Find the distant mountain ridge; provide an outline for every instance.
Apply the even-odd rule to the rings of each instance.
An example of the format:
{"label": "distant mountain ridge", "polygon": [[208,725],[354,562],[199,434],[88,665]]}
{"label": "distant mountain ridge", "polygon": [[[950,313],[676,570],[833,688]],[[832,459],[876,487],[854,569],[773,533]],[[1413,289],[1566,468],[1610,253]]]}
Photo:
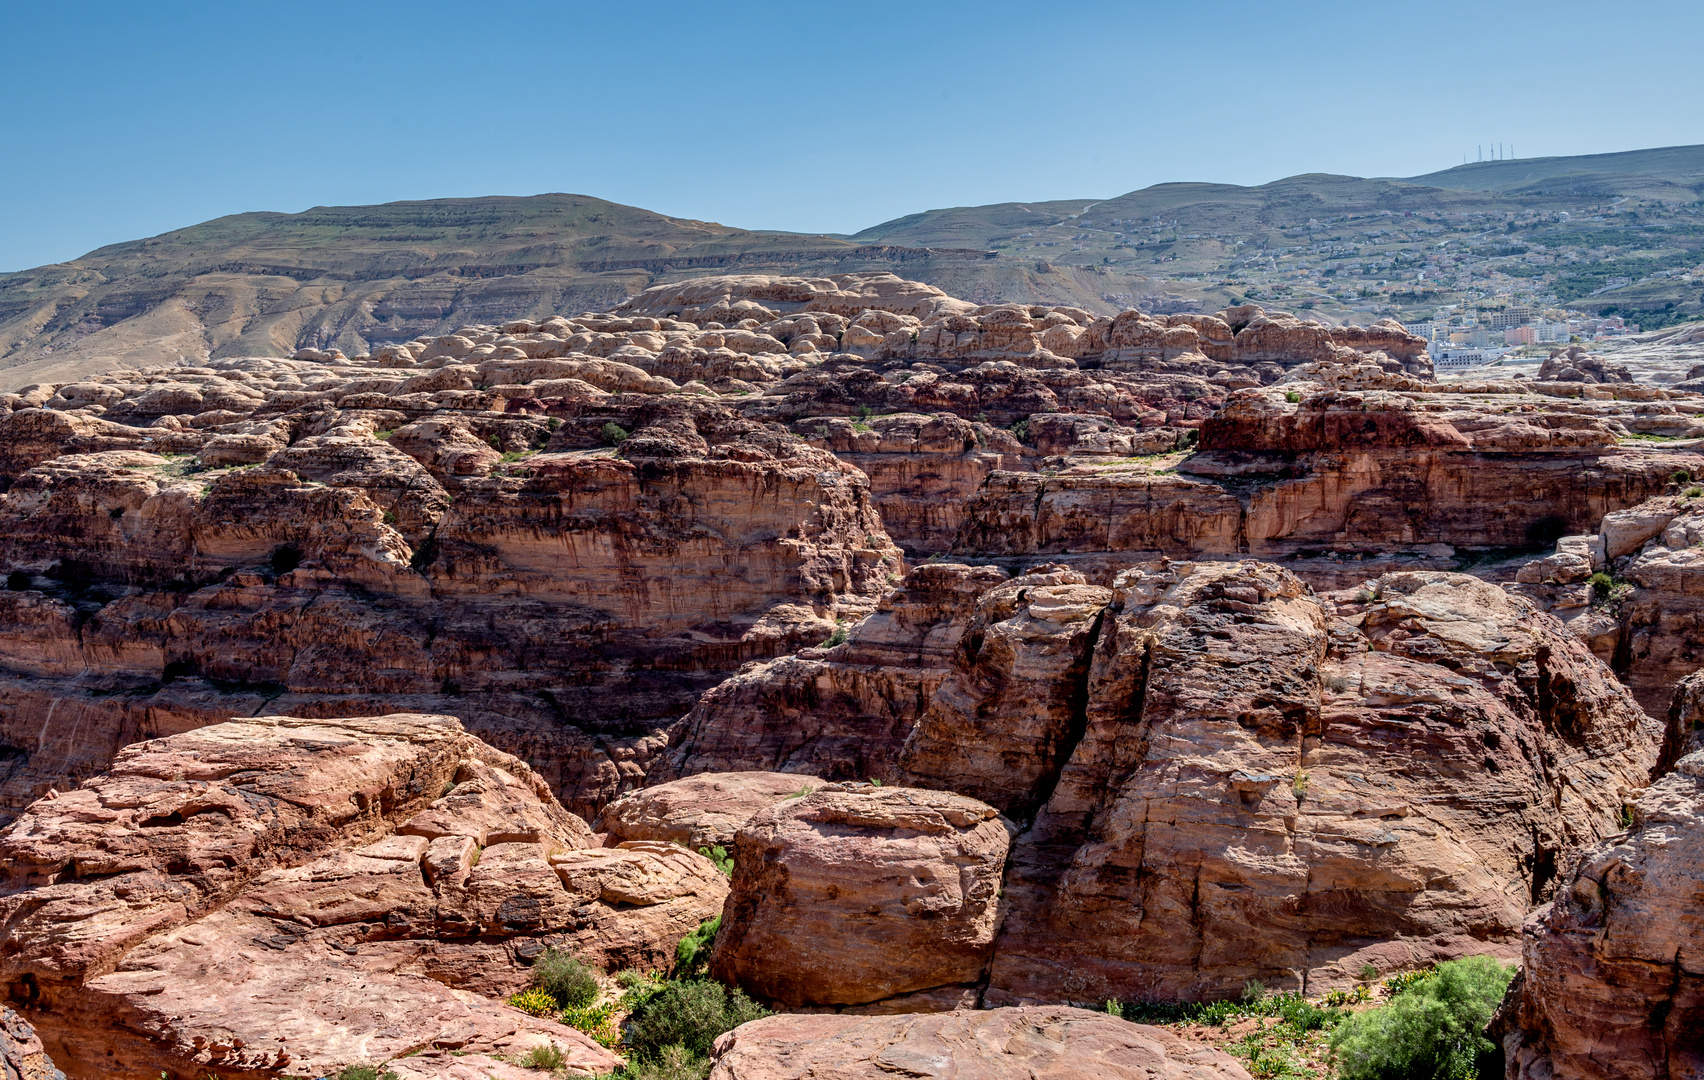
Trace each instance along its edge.
{"label": "distant mountain ridge", "polygon": [[[1403,180],[1304,174],[1253,187],[1205,183],[1166,183],[1107,199],[1072,199],[928,210],[882,223],[847,237],[750,230],[672,217],[583,195],[496,196],[231,215],[153,237],[109,245],[70,262],[0,275],[0,388],[71,379],[96,371],[233,355],[285,355],[304,345],[362,351],[374,342],[448,331],[458,325],[604,308],[659,281],[719,272],[822,274],[886,269],[974,300],[1071,304],[1102,312],[1133,305],[1214,308],[1252,296],[1251,284],[1234,280],[1250,251],[1278,256],[1323,222],[1424,214],[1488,217],[1514,210],[1582,210],[1607,197],[1695,203],[1704,195],[1704,145],[1582,157],[1479,163]],[[1347,318],[1346,301],[1321,300],[1320,314]]]}

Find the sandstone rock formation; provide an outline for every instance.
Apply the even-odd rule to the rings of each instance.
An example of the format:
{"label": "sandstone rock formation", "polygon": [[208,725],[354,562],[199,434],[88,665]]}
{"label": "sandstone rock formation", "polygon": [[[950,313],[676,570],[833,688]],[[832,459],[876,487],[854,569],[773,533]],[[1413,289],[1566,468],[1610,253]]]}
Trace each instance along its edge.
{"label": "sandstone rock formation", "polygon": [[734,773],[704,773],[630,792],[606,806],[598,825],[601,830],[622,841],[655,841],[680,844],[695,850],[703,846],[731,845],[738,831],[758,813],[805,789],[821,787],[824,783],[816,777],[784,773],[738,772]]}
{"label": "sandstone rock formation", "polygon": [[65,1074],[57,1068],[46,1054],[33,1028],[24,1017],[8,1006],[0,1006],[0,1080],[65,1080]]}
{"label": "sandstone rock formation", "polygon": [[37,802],[0,835],[0,914],[8,928],[0,969],[52,1053],[71,1073],[153,1080],[161,1069],[253,1076],[313,1075],[428,1049],[487,1055],[518,1053],[547,1040],[563,1047],[575,1072],[607,1073],[616,1060],[580,1033],[499,1004],[527,982],[526,963],[548,946],[567,948],[597,965],[655,967],[667,965],[679,939],[722,907],[727,882],[707,859],[672,845],[637,843],[590,849],[590,829],[556,802],[540,777],[521,762],[477,741],[449,716],[402,715],[319,721],[276,717],[233,721],[131,746],[85,787]]}
{"label": "sandstone rock formation", "polygon": [[748,1023],[721,1037],[716,1044],[711,1080],[777,1080],[805,1076],[818,1080],[883,1080],[897,1074],[933,1080],[967,1077],[995,1080],[1244,1080],[1249,1074],[1225,1052],[1185,1041],[1169,1031],[1075,1008],[1053,1006],[953,1012],[924,1016],[779,1015]]}
{"label": "sandstone rock formation", "polygon": [[[796,761],[832,777],[854,760],[891,782],[968,791],[1028,823],[1014,841],[985,1000],[992,1003],[1235,996],[1249,978],[1314,994],[1353,982],[1365,963],[1386,971],[1473,952],[1513,953],[1524,914],[1548,896],[1569,853],[1610,833],[1657,758],[1662,733],[1580,641],[1525,600],[1464,574],[1390,573],[1353,592],[1320,599],[1290,573],[1263,563],[1156,563],[1122,572],[1110,591],[1056,565],[1003,581],[984,570],[938,563],[915,570],[882,613],[855,629],[845,644],[759,665],[716,689],[672,733],[675,768],[765,768]],[[859,910],[854,883],[838,882],[832,909]],[[869,731],[860,760],[844,756],[849,731]]]}
{"label": "sandstone rock formation", "polygon": [[1514,1009],[1504,1020],[1503,1042],[1510,1080],[1569,1077],[1584,1080],[1641,1080],[1698,1075],[1704,1068],[1704,974],[1696,963],[1696,949],[1704,930],[1704,753],[1692,752],[1633,802],[1630,829],[1585,851],[1564,879],[1553,903],[1536,913],[1526,926],[1521,980],[1512,990]]}
{"label": "sandstone rock formation", "polygon": [[952,793],[867,785],[830,784],[761,811],[737,835],[734,880],[712,962],[712,974],[784,1006],[864,1004],[899,998],[957,1001],[980,980],[992,951],[998,922],[1000,884],[1012,828],[992,807]]}
{"label": "sandstone rock formation", "polygon": [[[1651,387],[1585,383],[1429,384],[1423,344],[1392,326],[1328,327],[1249,307],[1214,314],[1096,314],[1064,305],[972,304],[884,273],[818,277],[715,276],[652,289],[615,310],[515,320],[343,354],[320,346],[290,360],[243,358],[101,375],[0,396],[0,671],[0,743],[18,752],[0,767],[0,816],[99,771],[124,744],[241,715],[363,716],[401,709],[454,714],[487,741],[537,766],[569,807],[591,819],[623,792],[714,764],[716,753],[686,754],[662,732],[744,664],[807,650],[867,616],[912,560],[949,553],[1016,572],[1041,561],[1066,563],[1101,588],[1134,559],[1282,557],[1319,588],[1342,587],[1396,566],[1451,566],[1456,556],[1594,531],[1602,517],[1663,493],[1677,468],[1704,473],[1704,456],[1626,439],[1704,432],[1704,402]],[[873,776],[895,761],[904,737],[858,725],[824,777]],[[777,704],[819,726],[842,712]],[[815,771],[810,762],[772,759],[763,769]],[[1653,645],[1653,682],[1673,681]],[[1638,686],[1642,658],[1622,667]]]}
{"label": "sandstone rock formation", "polygon": [[1572,345],[1553,350],[1541,366],[1538,376],[1541,380],[1564,382],[1607,383],[1632,383],[1634,379],[1626,366],[1607,362],[1603,357],[1589,354],[1581,345]]}

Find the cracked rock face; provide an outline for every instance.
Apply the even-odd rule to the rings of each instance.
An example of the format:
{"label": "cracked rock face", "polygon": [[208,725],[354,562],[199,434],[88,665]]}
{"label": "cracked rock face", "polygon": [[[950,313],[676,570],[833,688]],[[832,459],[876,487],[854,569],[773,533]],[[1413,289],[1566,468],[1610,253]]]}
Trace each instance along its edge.
{"label": "cracked rock face", "polygon": [[959,1077],[1000,1080],[1244,1080],[1249,1075],[1236,1060],[1221,1051],[1185,1041],[1165,1030],[1075,1008],[1052,1006],[951,1012],[925,1016],[777,1015],[744,1025],[717,1040],[711,1080],[786,1080],[807,1075],[815,1080],[885,1080],[895,1075],[943,1080]]}
{"label": "cracked rock face", "polygon": [[547,946],[567,947],[593,964],[666,967],[679,939],[722,908],[727,882],[707,859],[672,845],[639,842],[599,849],[584,822],[561,808],[537,773],[470,736],[452,717],[400,714],[325,721],[275,717],[233,721],[129,747],[106,774],[73,791],[40,801],[0,834],[0,912],[8,928],[0,969],[51,1051],[72,1073],[153,1080],[162,1066],[252,1076],[317,1075],[422,1049],[442,1052],[439,1076],[479,1055],[520,1053],[544,1040],[563,1046],[578,1073],[608,1072],[616,1060],[579,1032],[511,1010],[500,1001],[527,984],[527,964]]}
{"label": "cracked rock face", "polygon": [[1696,954],[1704,933],[1704,752],[1693,751],[1634,802],[1631,828],[1582,852],[1551,903],[1534,915],[1525,928],[1522,976],[1505,1005],[1503,1042],[1510,1080],[1636,1080],[1696,1076],[1704,1071],[1704,971]]}
{"label": "cracked rock face", "polygon": [[[676,731],[683,763],[713,756],[720,769],[826,760],[860,724],[897,751],[868,775],[910,785],[972,792],[1018,817],[985,998],[990,1003],[1235,997],[1247,979],[1315,994],[1356,981],[1363,964],[1389,971],[1470,953],[1514,954],[1525,913],[1548,897],[1569,854],[1609,833],[1656,760],[1663,733],[1579,640],[1526,601],[1470,576],[1437,572],[1387,574],[1356,593],[1321,597],[1277,566],[1246,564],[1154,564],[1125,571],[1107,591],[1058,566],[1003,581],[951,563],[921,567],[846,644],[760,665],[709,695]],[[777,705],[813,702],[816,726],[795,724]],[[854,882],[841,884],[834,905],[859,906]]]}

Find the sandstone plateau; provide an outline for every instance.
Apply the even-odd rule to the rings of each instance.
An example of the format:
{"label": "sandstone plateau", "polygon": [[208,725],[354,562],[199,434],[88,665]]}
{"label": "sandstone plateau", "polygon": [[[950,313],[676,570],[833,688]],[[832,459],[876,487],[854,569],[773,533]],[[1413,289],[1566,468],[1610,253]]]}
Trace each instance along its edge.
{"label": "sandstone plateau", "polygon": [[[1617,887],[1650,910],[1644,943],[1610,952],[1579,883],[1675,850],[1655,824],[1683,801],[1704,650],[1704,452],[1704,395],[1632,382],[1590,356],[1560,351],[1536,378],[1435,380],[1423,342],[1393,323],[1337,328],[1248,305],[1206,316],[970,302],[889,273],[714,276],[654,286],[605,311],[474,326],[347,355],[330,348],[112,373],[0,395],[0,672],[0,968],[18,1015],[69,1076],[279,1078],[386,1060],[407,1080],[509,1073],[529,1046],[555,1041],[578,1072],[608,1072],[618,1059],[582,1034],[502,1005],[548,945],[603,968],[667,969],[683,936],[721,915],[710,970],[784,1012],[730,1033],[717,1049],[716,1076],[1023,1075],[1242,1076],[1230,1058],[1072,1005],[1235,998],[1248,980],[1313,996],[1458,955],[1525,956],[1528,973],[1504,1043],[1533,1080],[1608,1045],[1604,1076],[1661,1075],[1648,1039],[1605,1042],[1611,1011],[1557,1019],[1555,1000],[1626,969],[1640,1007],[1689,1018],[1686,994],[1653,975],[1691,896],[1677,876]],[[732,882],[696,850],[731,851]]]}

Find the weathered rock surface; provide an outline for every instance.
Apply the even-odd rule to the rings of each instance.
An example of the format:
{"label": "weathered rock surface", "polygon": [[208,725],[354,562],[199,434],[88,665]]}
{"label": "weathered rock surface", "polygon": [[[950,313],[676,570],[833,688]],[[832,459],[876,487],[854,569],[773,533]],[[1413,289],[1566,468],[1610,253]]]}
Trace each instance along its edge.
{"label": "weathered rock surface", "polygon": [[1699,1075],[1704,1069],[1704,972],[1697,960],[1697,944],[1704,939],[1704,753],[1692,752],[1634,801],[1631,828],[1583,852],[1551,904],[1534,914],[1525,927],[1524,968],[1503,1042],[1510,1080],[1569,1077],[1584,1080],[1642,1080]]}
{"label": "weathered rock surface", "polygon": [[1045,808],[1014,846],[1008,905],[987,998],[995,1003],[1063,997],[1076,1001],[1171,996],[1205,999],[1236,994],[1245,979],[1312,993],[1349,983],[1362,963],[1384,970],[1475,952],[1513,953],[1524,913],[1548,895],[1560,858],[1614,830],[1623,800],[1641,785],[1657,754],[1655,725],[1579,642],[1528,604],[1465,574],[1387,574],[1364,596],[1317,601],[1295,577],[1273,567],[1246,563],[1130,573],[1122,577],[1090,671],[1083,735]]}
{"label": "weathered rock surface", "polygon": [[712,973],[760,997],[786,1006],[855,1005],[979,982],[992,951],[998,922],[1000,882],[1013,826],[989,806],[952,793],[903,788],[832,784],[760,811],[737,835],[734,880],[712,962]]}
{"label": "weathered rock surface", "polygon": [[44,1051],[41,1041],[28,1021],[9,1006],[0,1006],[0,1080],[65,1080],[65,1074],[56,1067]]}
{"label": "weathered rock surface", "polygon": [[652,776],[661,779],[708,772],[759,770],[817,775],[830,780],[894,779],[898,774],[898,758],[921,712],[950,673],[979,594],[1007,579],[998,568],[926,563],[912,570],[881,602],[877,611],[851,629],[847,642],[829,649],[811,649],[745,670],[708,692],[668,734],[669,755],[654,766]]}
{"label": "weathered rock surface", "polygon": [[[1283,557],[1319,587],[1340,587],[1394,565],[1449,565],[1458,552],[1547,543],[1664,491],[1677,468],[1704,472],[1704,456],[1622,439],[1704,431],[1704,402],[1648,386],[1554,382],[1433,385],[1421,342],[1393,326],[1327,327],[1250,306],[1218,313],[1102,316],[1060,305],[972,304],[884,273],[815,277],[718,276],[651,289],[621,309],[479,325],[345,355],[321,341],[292,360],[241,358],[95,376],[0,397],[0,671],[0,743],[19,752],[0,766],[0,816],[99,771],[123,745],[239,715],[363,716],[402,709],[455,715],[487,741],[539,767],[568,806],[590,819],[624,791],[716,764],[709,739],[695,759],[663,731],[742,665],[798,652],[868,615],[911,558],[954,553],[1018,572],[1039,561],[1066,563],[1101,588],[1132,560]],[[909,732],[863,728],[820,771],[832,780],[886,770]],[[811,762],[772,760],[764,769],[819,771]],[[1652,684],[1673,681],[1654,645]],[[1620,668],[1639,686],[1642,652]]]}
{"label": "weathered rock surface", "polygon": [[732,773],[703,773],[631,792],[607,805],[599,822],[600,830],[622,841],[654,841],[682,844],[694,850],[704,846],[731,845],[737,832],[758,813],[807,788],[822,787],[823,781],[815,777],[790,773],[736,772]]}
{"label": "weathered rock surface", "polygon": [[312,1075],[432,1048],[490,1055],[555,1041],[580,1073],[608,1072],[615,1059],[573,1029],[524,1015],[499,1002],[527,982],[526,962],[552,944],[604,966],[664,967],[681,937],[722,908],[728,884],[708,860],[674,845],[641,843],[590,849],[591,833],[525,764],[478,741],[449,716],[399,715],[323,721],[270,717],[219,724],[126,748],[107,773],[79,788],[36,803],[0,835],[0,914],[7,926],[0,973],[22,997],[50,1052],[76,1075],[153,1078],[164,1068],[259,1076]]}
{"label": "weathered rock surface", "polygon": [[[1319,598],[1294,576],[1269,564],[1156,563],[1123,572],[1110,592],[1061,567],[1043,567],[1006,582],[951,563],[919,567],[880,614],[855,628],[845,644],[759,665],[716,689],[671,734],[679,767],[772,768],[778,760],[808,762],[829,777],[858,726],[896,754],[880,759],[887,782],[968,791],[1030,823],[1013,843],[1002,928],[985,998],[994,1003],[1235,996],[1248,978],[1313,994],[1353,982],[1364,963],[1386,971],[1473,952],[1513,953],[1525,913],[1548,897],[1567,855],[1609,833],[1657,758],[1662,732],[1582,643],[1527,601],[1470,576],[1437,572],[1388,574],[1354,592]],[[834,721],[796,723],[783,705]]]}
{"label": "weathered rock surface", "polygon": [[1009,1080],[1246,1080],[1247,1072],[1225,1052],[1185,1041],[1166,1030],[1076,1008],[1051,1006],[899,1016],[778,1015],[745,1024],[717,1040],[711,1080],[786,1080],[807,1075],[815,1080],[884,1080],[897,1074],[920,1078]]}

